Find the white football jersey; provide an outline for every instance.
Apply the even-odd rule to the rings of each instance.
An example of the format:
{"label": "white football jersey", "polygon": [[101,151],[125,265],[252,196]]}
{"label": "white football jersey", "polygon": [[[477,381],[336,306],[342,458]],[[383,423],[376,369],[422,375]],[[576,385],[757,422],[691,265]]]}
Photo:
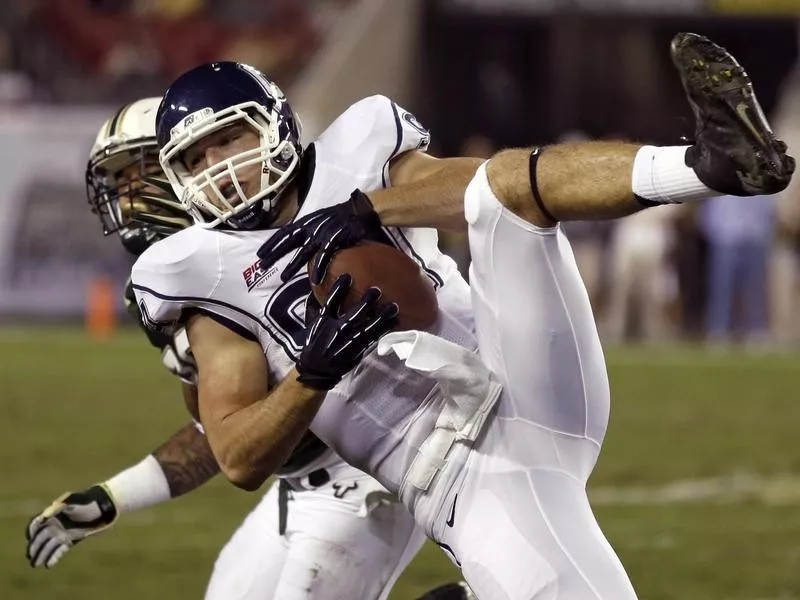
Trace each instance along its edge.
{"label": "white football jersey", "polygon": [[[272,384],[280,382],[293,366],[305,339],[304,306],[311,287],[305,269],[284,284],[279,277],[291,254],[267,270],[260,268],[256,250],[278,229],[250,231],[208,229],[192,226],[152,245],[133,266],[132,281],[141,314],[150,327],[168,330],[179,324],[184,309],[198,307],[243,336],[258,341],[266,354]],[[421,439],[408,439],[410,424],[415,422],[415,437],[426,437],[438,414],[434,406],[442,401],[433,381],[406,369],[398,359],[372,353],[328,395],[310,429],[349,463],[371,473],[389,489],[397,490],[409,461],[413,459]],[[382,95],[358,101],[333,122],[307,150],[303,167],[298,175],[302,202],[298,217],[347,200],[355,188],[368,192],[389,185],[389,161],[405,151],[427,148],[429,135],[413,116]],[[475,348],[469,288],[451,259],[439,251],[436,230],[385,228],[391,240],[417,262],[437,289],[439,317],[431,332],[467,347]],[[430,426],[419,426],[421,417],[430,421]],[[422,417],[421,405],[429,407]]]}

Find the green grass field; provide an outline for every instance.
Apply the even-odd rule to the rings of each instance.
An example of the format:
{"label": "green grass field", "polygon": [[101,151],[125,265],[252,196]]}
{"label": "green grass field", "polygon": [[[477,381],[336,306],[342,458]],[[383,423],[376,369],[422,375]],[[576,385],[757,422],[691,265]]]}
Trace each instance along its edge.
{"label": "green grass field", "polygon": [[[800,599],[800,369],[797,356],[708,355],[696,349],[650,350],[639,348],[608,352],[613,396],[611,423],[605,447],[590,487],[601,526],[620,555],[642,599]],[[54,329],[0,330],[0,465],[0,598],[12,600],[200,598],[215,554],[259,496],[237,490],[219,478],[191,496],[122,518],[114,530],[83,543],[51,571],[32,571],[24,557],[24,527],[29,518],[63,490],[93,483],[136,461],[187,420],[174,383],[138,331],[125,331],[106,343],[91,342],[78,330]],[[428,547],[402,578],[392,598],[407,599],[457,574],[435,547]]]}

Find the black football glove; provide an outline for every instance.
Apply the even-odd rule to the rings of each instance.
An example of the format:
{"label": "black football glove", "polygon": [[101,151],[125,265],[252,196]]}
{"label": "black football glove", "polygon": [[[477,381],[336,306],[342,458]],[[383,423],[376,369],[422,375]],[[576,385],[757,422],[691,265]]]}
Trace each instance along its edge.
{"label": "black football glove", "polygon": [[384,334],[389,332],[397,323],[398,307],[396,303],[390,303],[383,307],[379,307],[380,290],[373,287],[366,291],[359,303],[342,315],[340,310],[352,284],[351,275],[341,274],[334,283],[327,301],[308,330],[305,345],[297,360],[298,381],[319,390],[329,391],[350,371],[356,366],[367,352]]}
{"label": "black football glove", "polygon": [[322,306],[318,301],[313,293],[309,293],[306,299],[304,323],[306,328],[310,328],[313,323],[318,319]]}
{"label": "black football glove", "polygon": [[285,283],[302,267],[316,256],[311,275],[311,283],[316,286],[323,280],[328,266],[336,251],[354,246],[364,239],[376,241],[386,241],[379,218],[366,194],[356,189],[348,201],[312,213],[284,226],[259,248],[257,254],[261,261],[262,269],[267,269],[282,257],[294,250],[301,249],[280,275]]}

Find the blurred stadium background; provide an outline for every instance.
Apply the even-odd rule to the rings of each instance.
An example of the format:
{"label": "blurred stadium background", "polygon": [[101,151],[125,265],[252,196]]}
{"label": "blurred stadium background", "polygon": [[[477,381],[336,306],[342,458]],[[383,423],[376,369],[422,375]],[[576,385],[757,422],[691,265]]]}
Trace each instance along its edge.
{"label": "blurred stadium background", "polygon": [[[669,61],[668,40],[681,29],[703,33],[731,49],[749,71],[778,133],[800,154],[800,69],[797,65],[799,0],[6,0],[0,4],[0,465],[0,599],[200,598],[215,554],[258,497],[216,480],[193,495],[122,519],[114,533],[87,541],[52,572],[33,572],[25,562],[23,530],[28,519],[62,490],[102,480],[150,451],[185,420],[175,386],[140,333],[125,318],[120,295],[131,261],[114,239],[105,240],[86,203],[82,181],[87,154],[99,124],[122,103],[161,92],[173,77],[199,62],[220,59],[244,60],[270,73],[284,87],[311,138],[352,101],[375,92],[394,97],[433,131],[433,154],[488,156],[495,148],[584,137],[625,137],[664,145],[692,136],[692,120]],[[797,286],[800,270],[800,181],[777,198],[753,200],[659,209],[613,224],[570,223],[567,228],[607,343],[614,405],[608,439],[590,487],[600,521],[643,599],[800,599],[800,475]],[[403,577],[393,598],[408,598],[456,574],[436,548],[427,548]],[[450,236],[442,241],[465,268],[464,240]]]}

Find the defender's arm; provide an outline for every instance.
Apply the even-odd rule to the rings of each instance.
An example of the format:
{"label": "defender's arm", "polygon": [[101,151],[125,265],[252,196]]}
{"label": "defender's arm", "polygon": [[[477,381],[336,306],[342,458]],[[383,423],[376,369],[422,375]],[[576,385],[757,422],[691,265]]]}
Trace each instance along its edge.
{"label": "defender's arm", "polygon": [[[118,473],[102,484],[97,484],[80,491],[64,493],[30,521],[26,533],[28,543],[26,553],[31,566],[52,568],[71,547],[85,538],[108,529],[122,513],[143,509],[179,496],[198,488],[220,471],[207,440],[194,423],[189,423],[175,433],[152,453],[135,465]],[[184,383],[184,397],[188,401],[195,387]]]}
{"label": "defender's arm", "polygon": [[177,432],[168,440],[154,451],[153,455],[164,473],[170,492],[170,497],[175,498],[192,491],[198,488],[221,471],[212,451],[206,436],[200,431],[194,423],[189,423]]}

